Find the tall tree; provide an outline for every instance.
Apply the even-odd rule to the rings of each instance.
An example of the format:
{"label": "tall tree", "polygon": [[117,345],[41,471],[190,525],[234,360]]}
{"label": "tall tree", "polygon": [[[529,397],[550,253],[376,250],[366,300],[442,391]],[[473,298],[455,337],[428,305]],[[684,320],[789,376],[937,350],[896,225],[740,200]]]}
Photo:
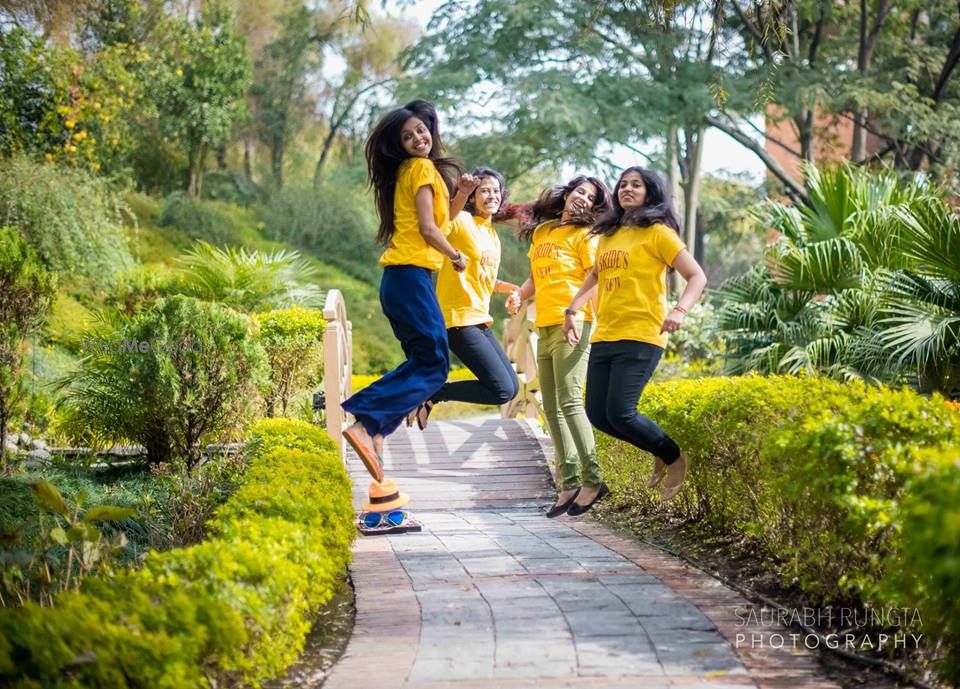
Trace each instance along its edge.
{"label": "tall tree", "polygon": [[412,43],[419,29],[415,23],[390,16],[370,16],[363,26],[354,25],[354,30],[341,32],[335,44],[335,49],[344,62],[343,73],[337,78],[331,79],[322,90],[321,100],[327,102],[325,107],[327,126],[320,154],[314,172],[314,186],[320,185],[325,166],[336,139],[349,124],[359,104],[374,95],[382,88],[393,84],[402,71],[397,59],[398,55]]}
{"label": "tall tree", "polygon": [[[625,146],[650,159],[640,147],[650,147],[650,141],[661,141],[667,170],[677,189],[682,184],[687,207],[695,214],[705,115],[716,107],[718,77],[724,56],[717,48],[724,26],[715,20],[715,5],[694,0],[658,5],[631,0],[580,7],[555,0],[538,0],[518,6],[505,0],[482,0],[478,3],[446,2],[436,13],[429,32],[411,53],[410,64],[422,78],[452,106],[460,106],[458,117],[485,127],[494,124],[488,151],[511,177],[542,164],[565,162],[594,166],[607,163],[599,152],[612,146]],[[689,222],[690,244],[694,244],[695,223]],[[497,107],[506,108],[499,117]]]}
{"label": "tall tree", "polygon": [[203,167],[207,152],[227,140],[235,123],[245,112],[243,95],[249,84],[250,66],[242,37],[233,31],[231,11],[216,3],[208,3],[196,20],[175,18],[170,21],[169,41],[164,54],[165,72],[158,85],[159,90],[160,124],[167,135],[181,142],[186,150],[188,165],[187,191],[197,198],[201,193]]}

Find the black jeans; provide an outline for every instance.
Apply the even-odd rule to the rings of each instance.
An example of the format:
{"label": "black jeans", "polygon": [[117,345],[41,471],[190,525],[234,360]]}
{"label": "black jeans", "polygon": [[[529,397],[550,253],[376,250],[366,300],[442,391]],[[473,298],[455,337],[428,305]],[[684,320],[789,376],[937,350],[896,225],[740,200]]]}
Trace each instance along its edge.
{"label": "black jeans", "polygon": [[669,465],[676,461],[680,453],[680,448],[657,423],[637,411],[638,400],[662,356],[663,349],[655,345],[636,341],[625,340],[613,342],[600,342],[592,344],[588,365],[586,385],[586,413],[593,426],[603,432],[651,453]]}
{"label": "black jeans", "polygon": [[448,382],[431,398],[433,402],[454,401],[488,405],[501,405],[513,399],[519,391],[519,381],[505,353],[490,328],[485,325],[472,325],[462,327],[448,328],[447,333],[450,350],[457,355],[467,368],[475,374],[479,380]]}

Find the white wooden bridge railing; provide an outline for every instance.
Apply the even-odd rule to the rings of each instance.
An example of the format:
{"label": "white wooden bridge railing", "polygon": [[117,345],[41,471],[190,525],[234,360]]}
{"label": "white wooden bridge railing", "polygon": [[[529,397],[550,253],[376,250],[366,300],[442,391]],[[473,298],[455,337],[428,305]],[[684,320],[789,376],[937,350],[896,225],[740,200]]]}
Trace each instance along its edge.
{"label": "white wooden bridge railing", "polygon": [[327,432],[339,448],[341,459],[345,460],[345,448],[342,433],[348,424],[348,416],[341,406],[342,402],[352,394],[352,325],[346,315],[346,305],[342,294],[339,290],[331,289],[327,294],[323,314],[326,324],[323,339],[323,351],[325,410]]}
{"label": "white wooden bridge railing", "polygon": [[544,417],[539,392],[540,385],[537,365],[536,346],[538,337],[535,325],[535,303],[529,299],[521,307],[516,315],[504,321],[504,348],[509,360],[514,364],[520,385],[519,393],[514,399],[501,407],[502,418],[511,418],[522,416],[535,419]]}
{"label": "white wooden bridge railing", "polygon": [[[326,323],[323,341],[324,388],[326,424],[328,432],[340,450],[341,458],[345,460],[345,448],[342,433],[351,420],[341,406],[342,402],[352,394],[352,325],[346,316],[346,305],[342,294],[339,290],[333,289],[328,292],[323,312]],[[504,348],[518,375],[520,390],[516,398],[501,407],[502,418],[522,416],[535,419],[543,416],[539,393],[539,378],[537,369],[536,350],[535,306],[532,300],[523,304],[518,314],[504,322]]]}

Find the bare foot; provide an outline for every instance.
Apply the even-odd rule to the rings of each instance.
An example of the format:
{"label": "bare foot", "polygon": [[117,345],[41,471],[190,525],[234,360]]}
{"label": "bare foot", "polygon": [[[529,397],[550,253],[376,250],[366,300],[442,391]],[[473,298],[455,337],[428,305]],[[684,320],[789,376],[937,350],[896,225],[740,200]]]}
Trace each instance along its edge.
{"label": "bare foot", "polygon": [[383,435],[379,434],[372,437],[372,444],[378,456],[382,457],[384,449],[384,445],[385,439]]}

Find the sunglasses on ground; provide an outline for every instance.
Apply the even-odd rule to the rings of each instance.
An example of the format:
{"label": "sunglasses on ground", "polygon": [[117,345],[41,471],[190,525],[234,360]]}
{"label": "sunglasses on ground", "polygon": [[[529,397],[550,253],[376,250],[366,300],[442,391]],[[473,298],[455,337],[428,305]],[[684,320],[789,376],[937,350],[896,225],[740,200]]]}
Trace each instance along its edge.
{"label": "sunglasses on ground", "polygon": [[408,516],[407,512],[399,510],[385,512],[366,512],[360,515],[359,520],[364,527],[370,529],[381,527],[394,527],[401,526]]}

